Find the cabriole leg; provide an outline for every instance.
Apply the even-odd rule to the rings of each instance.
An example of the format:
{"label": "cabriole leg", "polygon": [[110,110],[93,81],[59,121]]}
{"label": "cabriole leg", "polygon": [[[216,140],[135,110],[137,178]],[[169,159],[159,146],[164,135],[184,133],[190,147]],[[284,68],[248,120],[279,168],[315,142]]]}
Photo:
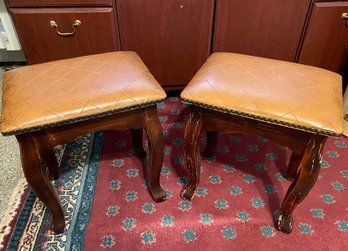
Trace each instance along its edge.
{"label": "cabriole leg", "polygon": [[149,152],[148,161],[147,174],[149,182],[150,191],[154,200],[157,202],[161,202],[166,199],[166,195],[164,191],[160,185],[160,175],[164,157],[164,145],[163,141],[162,128],[158,117],[157,110],[156,106],[152,106],[145,109],[145,127],[148,139]]}
{"label": "cabriole leg", "polygon": [[292,231],[293,226],[292,213],[296,207],[307,195],[312,188],[316,181],[319,173],[320,167],[320,162],[322,155],[323,148],[326,141],[327,137],[319,135],[312,135],[309,139],[305,150],[301,160],[299,173],[296,178],[291,185],[286,194],[281,208],[281,212],[277,221],[276,220],[276,225],[277,229],[283,232],[288,233]]}
{"label": "cabriole leg", "polygon": [[200,161],[199,142],[199,138],[202,128],[202,115],[200,110],[194,107],[191,107],[191,112],[189,116],[188,121],[185,128],[184,139],[184,153],[185,165],[189,172],[189,183],[184,188],[181,193],[181,197],[185,199],[191,199],[193,196],[199,182],[200,172]]}
{"label": "cabriole leg", "polygon": [[19,145],[23,170],[26,178],[29,184],[38,197],[47,207],[51,213],[52,217],[52,229],[56,234],[63,232],[65,225],[64,215],[63,210],[61,206],[56,192],[47,176],[46,172],[41,165],[41,162],[39,152],[34,136],[27,134],[22,135],[18,135],[17,138]]}

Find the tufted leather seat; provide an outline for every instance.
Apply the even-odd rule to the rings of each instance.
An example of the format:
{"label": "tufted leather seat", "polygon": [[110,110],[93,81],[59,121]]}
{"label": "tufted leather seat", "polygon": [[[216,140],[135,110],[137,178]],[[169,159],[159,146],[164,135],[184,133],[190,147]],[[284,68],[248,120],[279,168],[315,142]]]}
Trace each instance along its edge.
{"label": "tufted leather seat", "polygon": [[56,61],[14,69],[4,74],[3,81],[2,116],[1,130],[3,135],[10,135],[33,131],[59,125],[100,117],[118,112],[144,107],[160,102],[166,97],[165,93],[135,52],[112,52]]}
{"label": "tufted leather seat", "polygon": [[184,150],[185,164],[189,172],[189,182],[182,191],[181,196],[186,199],[192,198],[199,183],[200,169],[199,136],[203,128],[207,132],[207,145],[205,155],[212,155],[217,145],[218,131],[228,132],[232,133],[236,132],[260,135],[270,139],[281,145],[287,146],[292,152],[288,165],[287,178],[293,181],[286,194],[281,207],[280,212],[275,224],[278,229],[286,233],[291,233],[293,226],[292,213],[296,207],[307,195],[315,183],[319,173],[322,154],[324,145],[328,136],[341,136],[343,131],[342,78],[338,74],[319,68],[277,60],[232,53],[214,53],[208,59],[181,94],[182,101],[190,104],[191,110],[185,130],[184,139]]}
{"label": "tufted leather seat", "polygon": [[[162,101],[166,96],[165,92],[151,74],[137,54],[133,52],[112,52],[56,61],[19,68],[5,73],[3,80],[3,91],[1,133],[5,135],[15,135],[19,144],[23,171],[29,184],[36,194],[48,208],[52,215],[52,228],[55,233],[63,232],[65,225],[64,214],[56,193],[50,181],[59,177],[58,166],[53,150],[55,146],[71,142],[78,136],[98,130],[123,130],[130,129],[135,155],[139,157],[145,157],[146,153],[143,148],[143,129],[145,129],[148,139],[148,149],[147,174],[150,192],[156,202],[165,201],[166,195],[159,182],[161,169],[163,161],[163,147],[162,130],[158,116],[156,104]],[[42,160],[46,163],[47,170],[43,171]]]}
{"label": "tufted leather seat", "polygon": [[342,78],[338,74],[319,68],[277,60],[263,58],[233,53],[214,53],[197,73],[182,93],[181,97],[184,102],[228,113],[235,114],[258,120],[330,136],[340,136],[343,132]]}

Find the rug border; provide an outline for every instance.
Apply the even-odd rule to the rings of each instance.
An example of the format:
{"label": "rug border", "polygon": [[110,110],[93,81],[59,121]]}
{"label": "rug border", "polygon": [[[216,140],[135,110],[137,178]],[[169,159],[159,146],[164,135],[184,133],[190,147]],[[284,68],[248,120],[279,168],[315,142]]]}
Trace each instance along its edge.
{"label": "rug border", "polygon": [[[82,188],[80,201],[72,220],[72,227],[66,233],[71,235],[67,240],[66,244],[66,248],[70,250],[84,250],[84,243],[85,233],[87,229],[90,218],[93,205],[98,174],[99,174],[99,170],[103,147],[104,141],[104,131],[97,131],[90,137],[92,137],[90,150],[88,156],[88,162],[86,163],[87,167],[84,172],[82,181],[83,185],[81,183]],[[83,198],[82,194],[87,193],[90,189],[91,184],[95,188],[90,190],[91,199],[87,199]],[[84,215],[87,217],[83,221],[84,217],[79,216]],[[85,205],[83,208],[80,206],[84,204]],[[76,237],[84,238],[82,240]],[[88,175],[89,179],[86,178]]]}
{"label": "rug border", "polygon": [[14,229],[20,213],[25,203],[30,191],[28,184],[25,178],[19,179],[19,181],[13,191],[9,200],[9,202],[4,214],[4,218],[0,222],[0,228],[1,226],[0,235],[0,249],[5,248],[8,244]]}

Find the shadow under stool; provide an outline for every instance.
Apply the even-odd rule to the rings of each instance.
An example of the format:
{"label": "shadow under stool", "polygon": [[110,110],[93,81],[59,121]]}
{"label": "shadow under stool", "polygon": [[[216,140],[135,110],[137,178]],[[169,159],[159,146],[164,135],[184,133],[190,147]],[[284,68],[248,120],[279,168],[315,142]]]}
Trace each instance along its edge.
{"label": "shadow under stool", "polygon": [[289,234],[293,227],[292,213],[296,207],[307,195],[317,180],[324,145],[328,136],[339,137],[343,132],[342,89],[342,80],[340,75],[320,68],[282,61],[231,53],[214,53],[208,59],[181,94],[182,101],[190,105],[191,110],[185,130],[184,139],[184,152],[185,164],[189,172],[189,182],[180,195],[185,199],[192,199],[199,182],[200,168],[199,136],[203,128],[207,133],[207,146],[205,150],[205,155],[212,155],[216,147],[218,131],[226,132],[255,134],[268,138],[281,145],[286,146],[292,151],[288,166],[287,176],[292,182],[286,194],[281,207],[279,216],[275,223],[277,229]]}
{"label": "shadow under stool", "polygon": [[[132,141],[137,157],[145,157],[142,141],[143,129],[147,132],[149,151],[147,173],[151,195],[156,202],[165,201],[165,193],[159,183],[161,169],[163,161],[163,147],[162,130],[158,116],[156,104],[163,101],[166,95],[162,88],[154,78],[135,52],[111,52],[62,60],[18,68],[5,73],[3,80],[2,116],[1,131],[3,135],[15,135],[19,143],[22,165],[25,176],[29,184],[39,198],[48,208],[52,216],[52,228],[55,233],[63,232],[65,225],[64,214],[56,192],[50,181],[59,178],[57,162],[53,150],[56,145],[69,143],[78,136],[99,130],[122,130],[131,129]],[[41,164],[41,159],[47,163],[47,171]]]}

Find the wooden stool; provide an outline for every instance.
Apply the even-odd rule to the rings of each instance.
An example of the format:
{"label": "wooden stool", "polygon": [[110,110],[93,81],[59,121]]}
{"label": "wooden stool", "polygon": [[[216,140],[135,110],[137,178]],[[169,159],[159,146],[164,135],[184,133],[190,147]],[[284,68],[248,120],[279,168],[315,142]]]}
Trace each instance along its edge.
{"label": "wooden stool", "polygon": [[293,152],[289,162],[287,174],[289,178],[294,179],[284,199],[279,217],[275,224],[278,229],[289,234],[292,229],[292,213],[296,206],[304,199],[315,183],[319,172],[323,147],[328,136],[339,137],[343,132],[342,91],[341,76],[332,72],[314,67],[281,61],[230,53],[213,53],[181,94],[182,101],[191,105],[191,112],[185,129],[184,140],[184,150],[185,164],[189,171],[189,182],[182,192],[182,198],[191,199],[199,182],[200,170],[200,157],[198,141],[202,129],[207,130],[207,147],[204,154],[212,155],[217,144],[217,131],[250,133],[266,137],[281,145],[289,147]]}
{"label": "wooden stool", "polygon": [[[142,132],[145,127],[149,142],[149,156],[147,173],[151,195],[156,202],[165,201],[165,194],[160,185],[159,180],[163,159],[163,146],[162,131],[155,104],[165,100],[166,94],[135,52],[112,52],[107,53],[56,61],[15,69],[4,74],[3,85],[2,117],[1,130],[3,135],[16,135],[20,148],[21,158],[24,174],[29,184],[36,194],[48,208],[52,215],[52,228],[55,233],[59,233],[64,230],[65,224],[63,211],[55,191],[49,179],[58,179],[57,163],[53,150],[56,145],[69,143],[78,136],[97,130],[120,130],[131,129],[132,141],[137,155],[142,158],[146,155],[142,145]],[[46,162],[49,170],[42,170],[41,159]]]}

